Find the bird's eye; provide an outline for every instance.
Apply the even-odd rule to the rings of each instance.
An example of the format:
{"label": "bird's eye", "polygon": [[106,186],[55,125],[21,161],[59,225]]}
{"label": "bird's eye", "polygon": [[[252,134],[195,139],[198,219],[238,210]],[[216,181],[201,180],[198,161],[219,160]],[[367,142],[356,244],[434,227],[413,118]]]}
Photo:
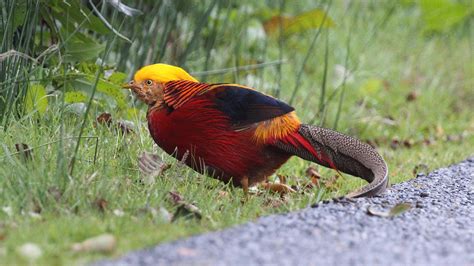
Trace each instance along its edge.
{"label": "bird's eye", "polygon": [[133,85],[134,83],[134,81],[132,79],[130,82],[129,80],[129,85]]}
{"label": "bird's eye", "polygon": [[146,79],[145,84],[149,86],[153,85],[153,81],[151,80],[147,80]]}

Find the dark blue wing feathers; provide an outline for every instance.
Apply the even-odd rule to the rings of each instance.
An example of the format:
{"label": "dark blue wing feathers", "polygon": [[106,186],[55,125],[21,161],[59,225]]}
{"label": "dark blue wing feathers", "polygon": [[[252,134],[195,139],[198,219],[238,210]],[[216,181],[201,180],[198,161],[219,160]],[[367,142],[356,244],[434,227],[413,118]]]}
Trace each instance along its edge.
{"label": "dark blue wing feathers", "polygon": [[254,90],[247,88],[234,85],[229,85],[223,84],[212,90],[214,93],[214,99],[217,108],[229,116],[234,126],[238,128],[247,126],[251,124],[271,119],[288,113],[294,111],[294,108],[283,102],[277,99]]}

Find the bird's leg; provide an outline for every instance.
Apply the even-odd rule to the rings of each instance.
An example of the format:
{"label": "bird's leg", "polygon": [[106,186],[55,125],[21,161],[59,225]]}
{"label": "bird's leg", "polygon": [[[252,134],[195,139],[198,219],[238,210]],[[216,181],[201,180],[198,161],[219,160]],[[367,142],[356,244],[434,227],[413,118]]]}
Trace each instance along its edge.
{"label": "bird's leg", "polygon": [[279,174],[277,175],[280,182],[280,184],[285,184],[287,183],[286,176],[281,174]]}
{"label": "bird's leg", "polygon": [[248,176],[244,176],[241,180],[241,185],[243,189],[245,199],[249,198],[248,197],[249,187],[249,180]]}

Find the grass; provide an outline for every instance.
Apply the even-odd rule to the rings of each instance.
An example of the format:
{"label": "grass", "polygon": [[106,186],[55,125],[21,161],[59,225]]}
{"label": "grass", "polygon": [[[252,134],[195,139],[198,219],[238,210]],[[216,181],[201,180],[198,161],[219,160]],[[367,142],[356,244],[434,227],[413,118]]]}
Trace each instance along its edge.
{"label": "grass", "polygon": [[[135,125],[134,133],[122,135],[112,128],[95,124],[93,117],[103,111],[97,107],[90,108],[91,116],[85,123],[73,173],[69,175],[70,159],[74,154],[78,136],[83,120],[59,104],[50,104],[45,114],[32,113],[12,119],[8,127],[0,130],[0,208],[13,211],[0,211],[0,264],[29,264],[15,252],[19,246],[27,242],[37,243],[45,253],[36,263],[49,265],[82,264],[96,259],[116,257],[128,251],[200,233],[224,228],[256,219],[261,216],[301,209],[322,199],[345,193],[362,185],[363,181],[347,176],[328,186],[290,195],[284,199],[268,193],[253,196],[243,204],[242,191],[196,173],[174,161],[155,146],[147,131],[144,108],[131,118]],[[471,113],[474,106],[472,40],[455,30],[451,33],[432,36],[422,35],[423,25],[414,9],[397,7],[392,14],[382,5],[372,8],[359,6],[363,11],[357,18],[340,3],[335,2],[329,14],[338,23],[337,27],[321,34],[321,40],[302,69],[301,65],[314,35],[286,39],[284,45],[276,41],[265,48],[265,59],[285,59],[287,63],[250,71],[206,76],[208,81],[238,81],[270,93],[281,82],[279,93],[281,99],[290,100],[299,70],[305,71],[293,103],[302,121],[321,123],[320,100],[325,104],[325,126],[332,126],[336,120],[337,110],[341,103],[338,130],[378,144],[378,149],[389,164],[391,184],[414,178],[413,168],[424,163],[426,171],[458,162],[473,154],[474,138],[474,120]],[[137,167],[137,157],[144,151],[156,151],[171,167],[152,184],[144,183]],[[93,253],[75,253],[70,250],[72,244],[103,233],[112,233],[118,240],[118,248],[109,254]],[[160,207],[173,214],[177,208],[169,199],[169,191],[176,191],[188,202],[193,202],[203,214],[203,219],[182,218],[172,223],[160,216]],[[278,173],[287,176],[292,184],[306,182],[305,170],[311,164],[293,157]],[[244,41],[237,46],[216,48],[214,56],[236,52],[244,60],[231,60],[230,67],[252,63],[251,44]],[[342,89],[334,76],[335,65],[346,65],[354,77],[346,80],[344,102],[337,101]],[[225,62],[192,60],[197,56],[191,53],[188,57],[190,70],[200,71],[201,61],[207,66],[223,66]],[[33,148],[30,161],[14,153],[16,143],[24,143]],[[329,182],[334,173],[320,168],[323,178],[322,183]],[[325,68],[328,72],[324,98],[320,98]],[[113,119],[119,119],[121,115],[112,111]],[[215,46],[223,40],[209,40]],[[341,20],[345,14],[353,20]]]}

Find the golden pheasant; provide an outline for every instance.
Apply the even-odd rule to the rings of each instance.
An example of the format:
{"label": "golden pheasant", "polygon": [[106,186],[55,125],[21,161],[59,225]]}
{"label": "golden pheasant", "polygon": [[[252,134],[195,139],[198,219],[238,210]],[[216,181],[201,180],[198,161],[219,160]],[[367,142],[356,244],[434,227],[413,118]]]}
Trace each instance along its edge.
{"label": "golden pheasant", "polygon": [[348,197],[372,196],[382,192],[388,185],[388,171],[385,161],[371,146],[356,139],[331,130],[301,123],[292,107],[282,101],[243,85],[221,83],[215,84],[201,83],[181,68],[164,64],[154,64],[142,68],[134,74],[134,79],[124,86],[134,92],[138,98],[149,106],[147,116],[149,131],[156,144],[169,154],[180,160],[188,152],[185,163],[194,170],[226,182],[231,182],[237,186],[243,186],[245,193],[249,186],[264,181],[293,155],[367,180],[369,184],[354,192],[350,193]]}

